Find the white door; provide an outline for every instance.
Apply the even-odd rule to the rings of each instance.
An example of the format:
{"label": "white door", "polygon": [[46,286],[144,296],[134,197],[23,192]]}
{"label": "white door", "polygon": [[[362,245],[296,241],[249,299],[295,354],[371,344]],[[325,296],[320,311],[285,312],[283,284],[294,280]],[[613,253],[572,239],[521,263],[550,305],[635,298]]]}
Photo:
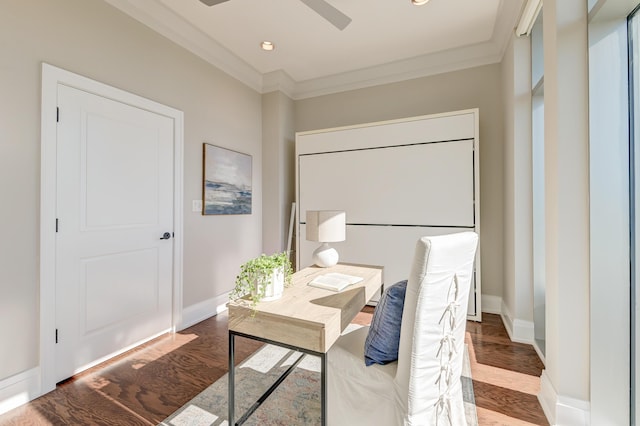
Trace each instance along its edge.
{"label": "white door", "polygon": [[[173,119],[63,85],[58,85],[59,122],[57,128],[57,185],[56,216],[58,220],[56,239],[56,381],[62,380],[108,357],[149,338],[170,330],[172,322],[173,188]],[[166,232],[169,238],[161,239]]]}

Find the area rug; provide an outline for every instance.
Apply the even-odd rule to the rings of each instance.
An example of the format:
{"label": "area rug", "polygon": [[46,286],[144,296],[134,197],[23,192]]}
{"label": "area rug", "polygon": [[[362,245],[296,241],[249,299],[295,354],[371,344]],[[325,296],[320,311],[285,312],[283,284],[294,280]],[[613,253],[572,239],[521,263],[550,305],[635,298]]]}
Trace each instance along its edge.
{"label": "area rug", "polygon": [[[274,425],[286,426],[309,425],[319,425],[320,401],[320,358],[307,355],[294,370],[263,404],[255,411],[245,424],[265,426]],[[272,345],[265,345],[236,368],[236,413],[244,413],[285,370],[296,361],[300,353]],[[227,415],[228,384],[226,374],[162,422],[159,426],[228,426]],[[469,426],[477,426],[478,422],[475,404],[467,346],[465,345],[462,385],[465,403],[466,420]]]}

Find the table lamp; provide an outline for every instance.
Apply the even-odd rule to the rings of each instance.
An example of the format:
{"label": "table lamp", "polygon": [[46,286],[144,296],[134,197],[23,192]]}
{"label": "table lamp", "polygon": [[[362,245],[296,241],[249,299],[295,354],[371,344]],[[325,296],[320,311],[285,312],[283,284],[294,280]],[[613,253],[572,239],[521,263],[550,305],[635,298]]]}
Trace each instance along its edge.
{"label": "table lamp", "polygon": [[338,262],[339,256],[337,251],[333,248],[329,246],[328,242],[337,242],[345,240],[346,232],[346,213],[343,211],[322,210],[318,211],[306,211],[306,239],[310,241],[315,241],[323,243],[313,252],[313,261],[317,266],[324,267],[334,266]]}

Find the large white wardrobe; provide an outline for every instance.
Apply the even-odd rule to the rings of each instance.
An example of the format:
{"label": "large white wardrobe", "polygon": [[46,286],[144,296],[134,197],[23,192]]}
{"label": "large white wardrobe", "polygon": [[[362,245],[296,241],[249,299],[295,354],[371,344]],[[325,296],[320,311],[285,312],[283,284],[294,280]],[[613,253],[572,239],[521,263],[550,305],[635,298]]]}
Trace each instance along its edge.
{"label": "large white wardrobe", "polygon": [[[337,128],[296,133],[296,259],[298,269],[311,264],[312,253],[320,243],[305,240],[305,219],[307,210],[345,210],[347,226],[345,241],[330,244],[338,250],[341,262],[384,266],[384,284],[389,285],[408,277],[416,241],[419,237],[472,230],[480,234],[478,135],[479,109],[468,110]],[[478,249],[473,287],[469,297],[468,318],[481,321],[480,249]]]}

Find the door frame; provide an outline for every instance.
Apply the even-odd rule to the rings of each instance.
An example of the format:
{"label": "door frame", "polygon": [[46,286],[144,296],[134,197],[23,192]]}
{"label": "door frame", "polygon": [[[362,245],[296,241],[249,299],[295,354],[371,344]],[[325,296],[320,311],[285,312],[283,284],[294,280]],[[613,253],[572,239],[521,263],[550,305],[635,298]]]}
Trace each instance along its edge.
{"label": "door frame", "polygon": [[55,300],[56,242],[57,154],[57,90],[59,85],[65,85],[106,98],[168,117],[174,121],[174,229],[172,313],[172,322],[171,329],[174,333],[182,320],[183,266],[183,170],[184,112],[167,106],[42,62],[41,135],[41,178],[40,201],[40,392],[43,394],[55,389],[55,331],[56,305]]}

